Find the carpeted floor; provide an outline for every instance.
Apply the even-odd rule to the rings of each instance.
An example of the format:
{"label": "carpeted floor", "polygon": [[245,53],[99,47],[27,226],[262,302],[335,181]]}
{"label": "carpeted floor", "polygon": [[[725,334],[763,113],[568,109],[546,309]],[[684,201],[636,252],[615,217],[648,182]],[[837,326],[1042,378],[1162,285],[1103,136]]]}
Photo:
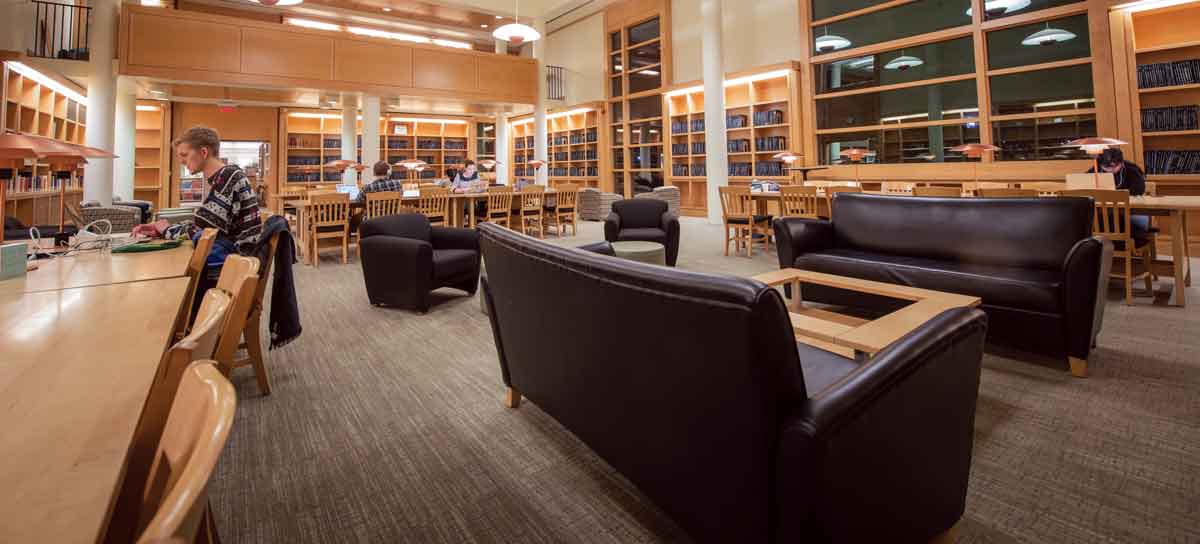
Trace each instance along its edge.
{"label": "carpeted floor", "polygon": [[[501,406],[503,388],[489,325],[476,299],[448,290],[427,316],[369,306],[358,264],[341,265],[329,251],[320,268],[297,266],[296,273],[305,334],[294,343],[268,355],[275,393],[260,397],[249,373],[235,374],[240,400],[234,431],[210,489],[221,534],[225,542],[675,542],[688,540],[660,511],[570,434],[530,402],[513,411]],[[1200,288],[1192,288],[1189,309],[1163,306],[1144,296],[1131,308],[1119,302],[1114,289],[1089,380],[1074,379],[1062,368],[986,355],[976,421],[976,440],[966,516],[959,525],[961,542],[1200,542]],[[722,257],[719,228],[685,217],[679,267],[747,276],[777,268],[775,253]],[[602,238],[601,224],[584,222],[578,236],[550,241],[575,246]],[[613,323],[614,332],[630,324]]]}

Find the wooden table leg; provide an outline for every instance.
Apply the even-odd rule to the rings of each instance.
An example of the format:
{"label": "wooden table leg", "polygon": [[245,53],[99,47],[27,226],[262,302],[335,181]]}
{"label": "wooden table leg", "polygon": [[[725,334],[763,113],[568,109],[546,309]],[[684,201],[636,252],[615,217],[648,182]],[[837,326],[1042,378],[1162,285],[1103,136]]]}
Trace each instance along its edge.
{"label": "wooden table leg", "polygon": [[312,264],[311,258],[313,253],[310,249],[308,243],[308,234],[306,216],[307,208],[298,208],[297,212],[298,236],[300,239],[299,247],[301,248],[303,259],[306,264]]}
{"label": "wooden table leg", "polygon": [[1188,253],[1186,249],[1186,228],[1183,217],[1187,213],[1173,208],[1170,213],[1171,225],[1172,258],[1174,277],[1174,283],[1169,303],[1178,306],[1186,306],[1186,296],[1188,260]]}
{"label": "wooden table leg", "polygon": [[794,310],[801,310],[803,305],[801,294],[801,282],[795,279],[791,284],[791,300],[790,307]]}
{"label": "wooden table leg", "polygon": [[474,213],[474,209],[476,206],[476,201],[477,197],[472,197],[468,199],[468,208],[469,224],[471,229],[474,229],[476,226],[476,217]]}
{"label": "wooden table leg", "polygon": [[1184,254],[1185,276],[1185,287],[1191,287],[1190,246],[1188,236],[1189,232],[1188,217],[1188,212],[1184,211],[1180,215],[1183,225],[1182,224],[1181,234],[1183,238],[1183,242],[1182,245]]}

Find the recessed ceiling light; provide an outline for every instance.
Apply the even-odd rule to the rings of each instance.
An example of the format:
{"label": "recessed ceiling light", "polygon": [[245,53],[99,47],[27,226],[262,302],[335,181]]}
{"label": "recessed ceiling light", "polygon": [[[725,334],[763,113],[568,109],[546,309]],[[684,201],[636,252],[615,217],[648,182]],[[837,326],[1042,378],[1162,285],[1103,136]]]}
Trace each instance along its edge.
{"label": "recessed ceiling light", "polygon": [[503,19],[503,16],[499,15],[497,15],[496,14],[495,19]]}
{"label": "recessed ceiling light", "polygon": [[485,24],[481,24],[480,27],[485,29],[488,28],[489,25]]}
{"label": "recessed ceiling light", "polygon": [[388,7],[384,7],[383,6],[382,11],[387,12],[391,12],[392,10],[392,8]]}

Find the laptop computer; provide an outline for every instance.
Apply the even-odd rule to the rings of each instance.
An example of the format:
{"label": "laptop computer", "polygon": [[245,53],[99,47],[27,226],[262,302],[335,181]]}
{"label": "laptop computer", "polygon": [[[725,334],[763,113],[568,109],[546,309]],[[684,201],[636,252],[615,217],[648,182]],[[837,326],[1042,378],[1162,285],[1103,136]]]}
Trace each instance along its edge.
{"label": "laptop computer", "polygon": [[1090,173],[1085,173],[1081,174],[1066,174],[1066,187],[1069,189],[1098,189],[1115,190],[1115,179],[1113,174],[1109,173],[1101,173],[1098,175]]}
{"label": "laptop computer", "polygon": [[345,184],[340,184],[336,186],[337,192],[342,193],[348,194],[351,201],[354,201],[358,199],[360,190],[357,185]]}

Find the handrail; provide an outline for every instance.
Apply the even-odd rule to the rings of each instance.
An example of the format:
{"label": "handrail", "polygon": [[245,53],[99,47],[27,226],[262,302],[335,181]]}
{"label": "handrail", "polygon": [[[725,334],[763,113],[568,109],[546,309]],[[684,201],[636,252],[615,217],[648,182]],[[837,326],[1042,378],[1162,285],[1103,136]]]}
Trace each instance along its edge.
{"label": "handrail", "polygon": [[87,6],[78,6],[41,0],[31,0],[35,10],[33,20],[33,46],[26,51],[30,57],[53,58],[76,60],[85,60],[89,59],[88,46],[92,8]]}

